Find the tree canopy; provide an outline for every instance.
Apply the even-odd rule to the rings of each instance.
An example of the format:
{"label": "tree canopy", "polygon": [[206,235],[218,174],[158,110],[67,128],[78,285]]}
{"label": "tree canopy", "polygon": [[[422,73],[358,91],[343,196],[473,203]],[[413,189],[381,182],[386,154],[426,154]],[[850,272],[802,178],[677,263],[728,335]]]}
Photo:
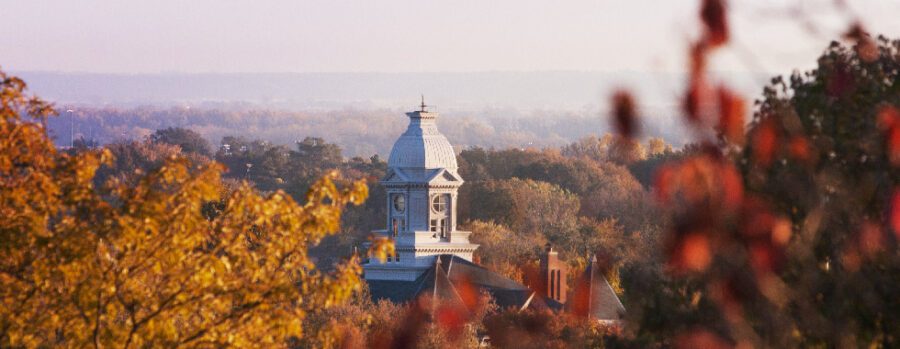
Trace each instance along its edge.
{"label": "tree canopy", "polygon": [[[5,218],[0,223],[0,345],[10,347],[88,346],[185,347],[259,346],[286,345],[288,338],[304,336],[302,320],[309,307],[327,307],[345,301],[360,286],[358,258],[348,258],[333,273],[318,272],[308,255],[308,248],[338,230],[341,212],[346,204],[360,204],[368,195],[364,182],[354,182],[342,190],[334,184],[337,174],[328,174],[310,187],[302,206],[279,190],[263,197],[246,184],[222,198],[221,167],[213,163],[198,165],[176,155],[128,184],[114,177],[97,187],[92,180],[100,166],[113,161],[110,150],[61,153],[56,150],[43,125],[54,112],[49,104],[25,94],[25,82],[0,72],[0,210]],[[214,218],[204,214],[203,207],[214,200],[223,204]],[[389,245],[376,243],[380,252]]]}
{"label": "tree canopy", "polygon": [[178,127],[171,127],[158,130],[149,136],[150,141],[157,143],[163,143],[173,145],[180,147],[182,152],[187,153],[194,153],[208,157],[212,155],[212,151],[210,143],[198,133],[192,130]]}

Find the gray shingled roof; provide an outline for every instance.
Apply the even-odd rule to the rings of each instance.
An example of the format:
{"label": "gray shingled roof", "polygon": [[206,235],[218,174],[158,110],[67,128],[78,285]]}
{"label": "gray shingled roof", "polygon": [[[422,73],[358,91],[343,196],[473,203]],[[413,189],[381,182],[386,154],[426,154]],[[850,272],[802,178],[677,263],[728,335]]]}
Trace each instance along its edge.
{"label": "gray shingled roof", "polygon": [[462,282],[466,282],[491,294],[497,304],[502,308],[513,307],[520,309],[530,306],[550,306],[544,301],[533,302],[539,297],[532,297],[533,291],[521,284],[456,256],[450,255],[441,255],[436,258],[435,263],[414,281],[367,280],[373,300],[386,299],[396,303],[401,303],[413,300],[421,295],[428,294],[443,300],[459,301],[458,285]]}
{"label": "gray shingled roof", "polygon": [[530,308],[549,308],[557,310],[565,308],[576,315],[587,316],[599,320],[621,320],[626,310],[594,259],[577,282],[568,302],[564,305],[551,299],[544,298],[522,284],[453,255],[441,255],[436,258],[435,263],[414,281],[367,280],[372,298],[376,300],[386,299],[396,303],[405,303],[426,294],[437,298],[456,302],[461,300],[457,288],[461,282],[466,282],[489,293],[501,308],[513,307],[517,309]]}
{"label": "gray shingled roof", "polygon": [[620,320],[624,317],[625,309],[623,305],[614,291],[600,268],[598,268],[596,258],[592,258],[592,261],[576,284],[575,288],[566,305],[569,311],[577,315],[586,316],[598,320]]}

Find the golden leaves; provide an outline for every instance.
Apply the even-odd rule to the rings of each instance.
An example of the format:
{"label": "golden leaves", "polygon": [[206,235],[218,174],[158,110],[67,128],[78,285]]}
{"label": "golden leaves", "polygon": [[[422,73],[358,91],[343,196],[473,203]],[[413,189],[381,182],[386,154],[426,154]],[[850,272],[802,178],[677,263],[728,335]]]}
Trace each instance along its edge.
{"label": "golden leaves", "polygon": [[[93,178],[100,165],[114,160],[108,150],[59,156],[42,127],[21,119],[17,111],[26,105],[41,113],[47,110],[22,95],[23,81],[0,74],[2,106],[0,110],[0,167],[6,175],[0,178],[0,250],[0,326],[5,330],[0,346],[111,346],[162,347],[284,346],[288,337],[303,335],[301,322],[308,307],[338,305],[359,289],[361,268],[355,256],[329,274],[317,272],[307,253],[309,246],[338,231],[343,206],[362,203],[368,193],[364,182],[355,182],[341,189],[332,182],[340,175],[333,171],[311,187],[306,204],[300,206],[281,191],[262,196],[246,184],[222,196],[221,165],[196,166],[183,158],[169,158],[160,169],[140,174],[133,184],[111,179],[102,189],[93,188]],[[203,214],[204,204],[221,198],[224,206],[213,218]]]}
{"label": "golden leaves", "polygon": [[370,242],[369,257],[378,259],[382,263],[384,263],[388,256],[391,256],[395,254],[394,244],[392,240],[382,237],[370,237],[369,242]]}

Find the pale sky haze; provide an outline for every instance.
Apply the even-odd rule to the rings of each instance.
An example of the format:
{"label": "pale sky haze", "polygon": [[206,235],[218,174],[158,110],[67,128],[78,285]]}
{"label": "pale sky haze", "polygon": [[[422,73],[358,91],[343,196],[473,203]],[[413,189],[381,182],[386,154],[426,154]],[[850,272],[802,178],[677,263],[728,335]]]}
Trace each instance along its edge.
{"label": "pale sky haze", "polygon": [[[697,1],[656,0],[601,1],[461,0],[455,1],[365,0],[309,1],[285,0],[168,0],[146,1],[98,0],[0,0],[0,65],[4,70],[119,73],[202,72],[437,72],[567,70],[596,71],[682,71],[687,42],[697,34]],[[871,31],[900,39],[900,1],[876,0],[846,1],[853,13],[837,12],[833,1],[760,1],[730,1],[730,18],[736,44],[716,55],[715,68],[727,71],[760,71],[786,74],[793,68],[809,68],[830,39],[837,38],[855,15],[861,17]],[[802,9],[803,18],[790,11],[792,7]],[[818,31],[807,30],[806,17]]]}

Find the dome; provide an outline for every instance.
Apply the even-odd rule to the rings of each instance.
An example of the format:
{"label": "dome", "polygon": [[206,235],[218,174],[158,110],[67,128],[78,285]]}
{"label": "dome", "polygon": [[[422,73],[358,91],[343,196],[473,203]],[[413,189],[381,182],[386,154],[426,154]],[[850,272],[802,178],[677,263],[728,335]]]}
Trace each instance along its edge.
{"label": "dome", "polygon": [[449,141],[438,130],[435,121],[437,114],[423,111],[407,113],[410,119],[409,127],[398,139],[394,144],[388,162],[388,168],[415,168],[434,169],[443,168],[455,171],[458,167],[455,153]]}

